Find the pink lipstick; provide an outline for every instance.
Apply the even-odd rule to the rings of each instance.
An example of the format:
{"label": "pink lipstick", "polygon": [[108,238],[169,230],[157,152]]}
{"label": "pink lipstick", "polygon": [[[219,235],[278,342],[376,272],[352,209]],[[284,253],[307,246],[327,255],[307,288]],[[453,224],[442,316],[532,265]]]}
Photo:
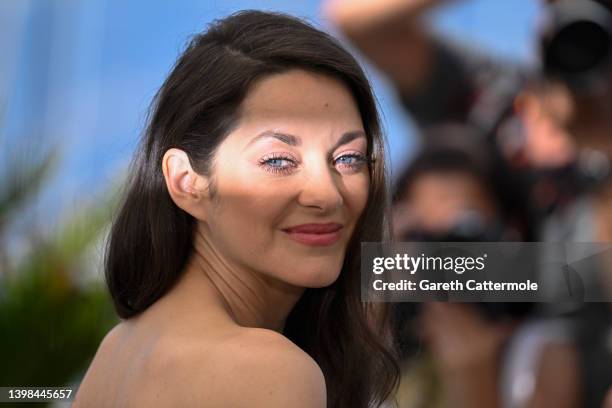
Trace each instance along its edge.
{"label": "pink lipstick", "polygon": [[283,232],[287,233],[290,238],[301,243],[312,246],[328,246],[333,244],[338,241],[341,235],[342,224],[336,223],[318,224],[312,223],[310,224],[303,224],[283,229]]}

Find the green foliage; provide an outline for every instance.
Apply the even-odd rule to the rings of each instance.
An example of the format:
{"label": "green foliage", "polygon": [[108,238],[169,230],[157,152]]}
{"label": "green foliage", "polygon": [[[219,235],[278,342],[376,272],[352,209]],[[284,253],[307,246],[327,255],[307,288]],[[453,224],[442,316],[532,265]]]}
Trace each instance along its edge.
{"label": "green foliage", "polygon": [[[94,354],[102,338],[117,321],[108,295],[101,279],[86,280],[82,276],[90,270],[101,271],[101,265],[85,268],[83,263],[85,255],[99,239],[108,223],[110,214],[114,204],[113,200],[101,200],[91,205],[84,205],[48,237],[38,233],[31,236],[32,250],[20,259],[11,259],[11,254],[3,254],[8,261],[1,265],[0,276],[0,386],[66,386],[84,371]],[[17,168],[13,166],[8,171],[13,176],[4,178],[0,187],[0,237],[6,232],[10,220],[20,216],[23,208],[37,197],[36,193],[45,183],[57,157],[54,151],[35,163]]]}
{"label": "green foliage", "polygon": [[14,158],[7,164],[3,170],[3,180],[0,186],[0,231],[8,222],[11,215],[21,210],[28,201],[34,199],[35,195],[42,186],[54,167],[58,164],[58,151],[52,150],[36,162],[32,163],[23,163]]}

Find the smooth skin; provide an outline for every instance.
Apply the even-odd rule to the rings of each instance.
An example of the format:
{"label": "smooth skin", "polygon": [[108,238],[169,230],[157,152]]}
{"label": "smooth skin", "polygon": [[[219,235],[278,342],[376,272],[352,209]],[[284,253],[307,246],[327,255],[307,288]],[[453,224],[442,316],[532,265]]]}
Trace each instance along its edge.
{"label": "smooth skin", "polygon": [[[216,150],[210,178],[194,172],[184,151],[170,148],[163,159],[163,170],[169,192],[174,202],[197,219],[194,253],[177,285],[140,315],[120,323],[104,339],[77,393],[74,407],[293,407],[314,408],[326,406],[326,386],[321,369],[313,359],[281,334],[285,319],[306,288],[327,286],[339,276],[348,242],[367,201],[370,180],[366,158],[367,143],[359,111],[349,90],[337,79],[300,70],[293,70],[261,79],[243,102],[239,124]],[[302,223],[342,223],[341,238],[329,246],[310,246],[291,239],[283,229]]]}

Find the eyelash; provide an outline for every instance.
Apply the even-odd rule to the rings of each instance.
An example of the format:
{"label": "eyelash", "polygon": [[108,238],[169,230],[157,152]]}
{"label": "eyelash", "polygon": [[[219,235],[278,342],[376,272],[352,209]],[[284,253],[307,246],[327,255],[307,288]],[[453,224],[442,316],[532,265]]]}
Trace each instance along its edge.
{"label": "eyelash", "polygon": [[[272,173],[279,174],[287,174],[291,172],[291,168],[297,168],[297,160],[289,155],[275,153],[264,156],[260,159],[259,164],[264,170]],[[270,162],[274,160],[291,162],[290,166],[283,167],[271,166]]]}
{"label": "eyelash", "polygon": [[[291,173],[293,169],[298,168],[297,159],[287,154],[274,153],[265,156],[260,159],[259,164],[264,170],[276,174],[287,174]],[[373,161],[368,158],[363,154],[358,152],[349,152],[341,155],[334,159],[334,163],[343,158],[349,158],[356,159],[354,163],[346,164],[348,163],[341,163],[342,168],[353,170],[358,170],[363,164],[371,164]],[[273,166],[269,163],[274,160],[279,161],[286,161],[291,164],[284,166]]]}

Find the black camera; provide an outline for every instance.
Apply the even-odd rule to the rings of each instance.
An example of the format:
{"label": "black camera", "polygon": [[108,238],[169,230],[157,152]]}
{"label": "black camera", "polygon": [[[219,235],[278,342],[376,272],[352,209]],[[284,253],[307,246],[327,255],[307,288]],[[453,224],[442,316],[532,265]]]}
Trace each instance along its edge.
{"label": "black camera", "polygon": [[596,90],[603,85],[609,83],[612,76],[612,7],[603,0],[558,0],[549,5],[548,16],[541,39],[541,53],[544,72],[547,76],[560,79],[576,92],[588,92]]}

